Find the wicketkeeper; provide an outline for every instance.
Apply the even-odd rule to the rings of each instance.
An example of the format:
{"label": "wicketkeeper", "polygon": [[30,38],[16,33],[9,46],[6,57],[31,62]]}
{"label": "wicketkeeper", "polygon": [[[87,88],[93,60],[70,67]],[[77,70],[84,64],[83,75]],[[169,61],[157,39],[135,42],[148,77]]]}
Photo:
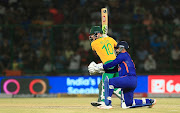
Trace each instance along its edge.
{"label": "wicketkeeper", "polygon": [[[109,78],[107,76],[104,82],[105,92],[105,105],[99,106],[98,107],[98,108],[103,109],[110,109],[112,108],[111,101],[111,97],[113,92],[115,88],[121,88],[122,90],[122,100],[121,104],[122,108],[131,108],[147,106],[151,108],[156,102],[156,100],[154,99],[133,99],[134,91],[137,86],[137,79],[135,66],[132,59],[131,58],[127,51],[126,51],[129,47],[128,43],[124,41],[122,41],[118,43],[116,47],[116,52],[119,53],[116,58],[116,59],[109,63],[107,63],[102,66],[99,66],[103,64],[98,64],[94,66],[95,71],[96,70],[99,70],[99,72],[104,70],[107,71],[113,67],[119,65],[120,70],[119,71],[119,77]],[[93,68],[91,68],[90,71],[93,71]]]}

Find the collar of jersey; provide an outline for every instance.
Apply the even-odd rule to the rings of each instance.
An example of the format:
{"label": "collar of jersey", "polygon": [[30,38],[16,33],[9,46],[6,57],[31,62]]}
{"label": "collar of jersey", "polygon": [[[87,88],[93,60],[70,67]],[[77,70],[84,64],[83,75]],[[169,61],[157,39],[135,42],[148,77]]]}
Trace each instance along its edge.
{"label": "collar of jersey", "polygon": [[[101,38],[102,38],[104,37],[99,37],[99,38],[93,41],[93,42]],[[92,43],[92,42],[91,41],[91,43]]]}

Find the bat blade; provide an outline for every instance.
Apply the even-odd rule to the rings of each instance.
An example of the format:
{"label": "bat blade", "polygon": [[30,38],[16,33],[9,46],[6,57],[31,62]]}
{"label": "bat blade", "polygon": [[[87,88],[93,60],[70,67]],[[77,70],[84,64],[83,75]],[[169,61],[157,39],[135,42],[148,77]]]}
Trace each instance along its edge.
{"label": "bat blade", "polygon": [[108,13],[107,8],[102,8],[101,10],[101,14],[102,28],[103,34],[107,34],[108,32]]}

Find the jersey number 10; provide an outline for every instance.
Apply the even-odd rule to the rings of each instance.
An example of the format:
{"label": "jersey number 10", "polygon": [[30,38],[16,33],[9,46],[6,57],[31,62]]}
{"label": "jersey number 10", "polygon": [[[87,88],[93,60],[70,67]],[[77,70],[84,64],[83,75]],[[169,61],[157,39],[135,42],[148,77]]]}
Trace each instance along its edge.
{"label": "jersey number 10", "polygon": [[112,45],[109,43],[108,43],[102,47],[102,49],[106,48],[105,49],[108,55],[111,54],[115,53],[113,51]]}

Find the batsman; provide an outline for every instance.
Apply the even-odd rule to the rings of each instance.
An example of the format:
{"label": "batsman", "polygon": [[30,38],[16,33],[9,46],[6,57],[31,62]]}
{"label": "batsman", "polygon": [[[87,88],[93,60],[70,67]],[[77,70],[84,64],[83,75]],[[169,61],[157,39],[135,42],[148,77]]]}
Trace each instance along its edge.
{"label": "batsman", "polygon": [[[106,27],[103,28],[103,31],[100,26],[93,26],[90,30],[90,34],[89,39],[91,42],[91,46],[93,51],[95,51],[100,58],[103,64],[106,64],[112,62],[115,58],[116,60],[116,54],[113,48],[117,46],[117,42],[112,38],[108,36],[104,33],[102,32],[106,32]],[[102,81],[104,81],[107,75],[109,79],[110,78],[111,78],[119,76],[118,73],[118,65],[111,68],[107,71],[105,71],[102,75],[102,79],[100,83],[98,87],[99,89],[99,93],[98,102],[92,102],[91,105],[94,106],[100,106],[104,104],[104,98],[105,100],[104,93],[104,83]],[[117,97],[121,99],[121,90],[120,88],[116,88],[114,91],[114,93]],[[98,66],[97,65],[93,60],[88,67],[88,69],[92,69],[90,67]],[[97,68],[97,71],[88,71],[91,72],[90,75],[96,74],[100,71]],[[102,66],[103,65],[98,65],[100,66]]]}

